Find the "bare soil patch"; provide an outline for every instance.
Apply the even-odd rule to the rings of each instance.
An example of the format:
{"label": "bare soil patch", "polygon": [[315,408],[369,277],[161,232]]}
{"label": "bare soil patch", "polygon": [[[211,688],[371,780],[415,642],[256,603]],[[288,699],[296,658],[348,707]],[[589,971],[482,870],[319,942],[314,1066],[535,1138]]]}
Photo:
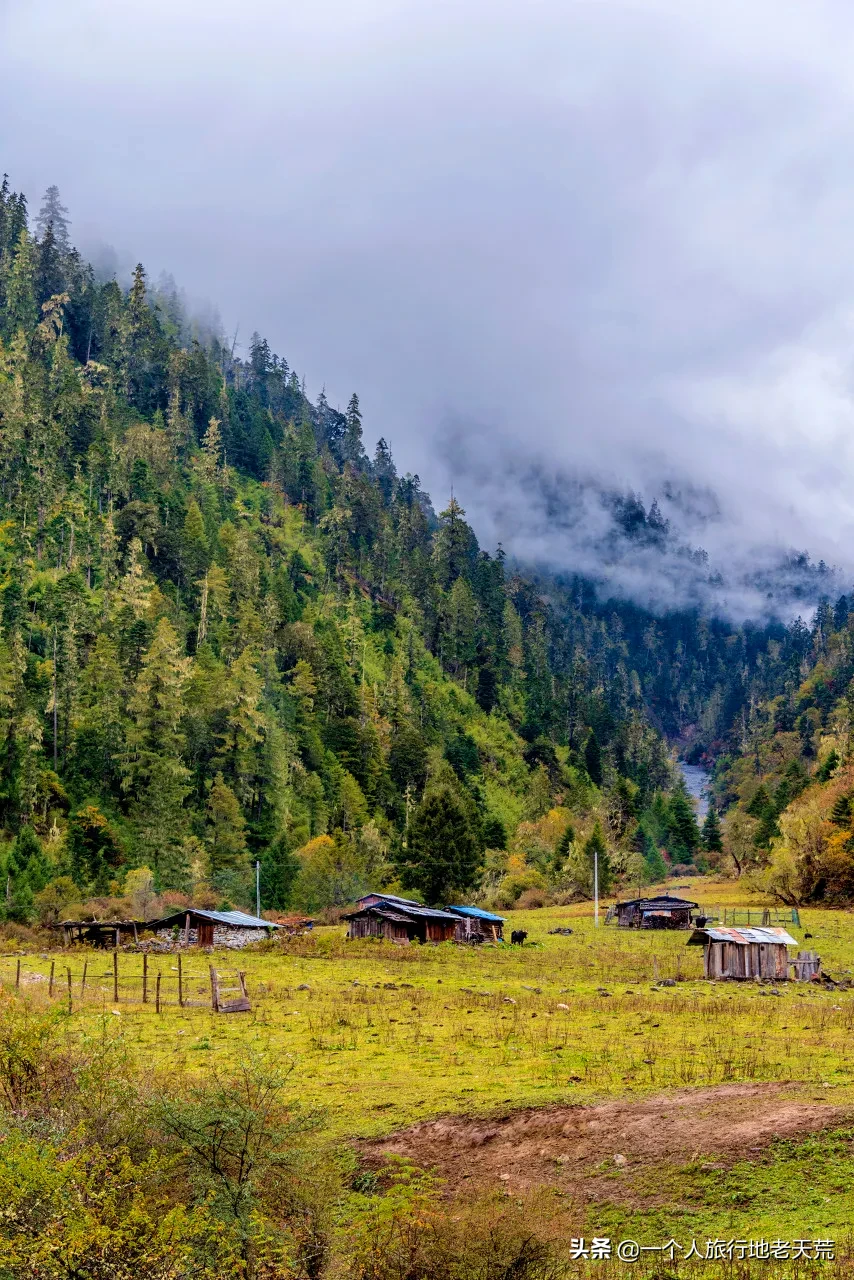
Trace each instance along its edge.
{"label": "bare soil patch", "polygon": [[[724,1168],[740,1159],[756,1159],[775,1137],[793,1137],[845,1124],[851,1111],[814,1098],[815,1088],[789,1084],[757,1083],[689,1089],[639,1100],[522,1110],[499,1118],[447,1117],[413,1126],[379,1141],[360,1144],[368,1164],[380,1164],[386,1156],[397,1155],[440,1174],[452,1189],[490,1183],[521,1190],[547,1185],[572,1191],[584,1199],[627,1199],[635,1177],[627,1177],[624,1197],[613,1173],[648,1174],[652,1165],[708,1160]],[[656,1200],[645,1176],[644,1202]]]}

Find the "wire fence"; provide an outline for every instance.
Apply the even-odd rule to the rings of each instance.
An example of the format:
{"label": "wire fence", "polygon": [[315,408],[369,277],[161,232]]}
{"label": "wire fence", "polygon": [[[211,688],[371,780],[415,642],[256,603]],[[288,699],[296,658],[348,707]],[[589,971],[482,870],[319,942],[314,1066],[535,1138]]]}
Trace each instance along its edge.
{"label": "wire fence", "polygon": [[229,979],[245,989],[245,973],[230,974],[188,963],[181,953],[169,955],[130,954],[114,951],[73,957],[3,957],[0,961],[0,988],[22,994],[41,994],[51,1000],[64,1001],[70,1010],[85,1005],[149,1005],[158,1013],[168,1007],[217,1008],[218,992]]}
{"label": "wire fence", "polygon": [[718,924],[729,926],[762,926],[767,927],[790,924],[800,929],[801,923],[798,908],[763,908],[719,907],[709,907],[706,918],[713,918]]}

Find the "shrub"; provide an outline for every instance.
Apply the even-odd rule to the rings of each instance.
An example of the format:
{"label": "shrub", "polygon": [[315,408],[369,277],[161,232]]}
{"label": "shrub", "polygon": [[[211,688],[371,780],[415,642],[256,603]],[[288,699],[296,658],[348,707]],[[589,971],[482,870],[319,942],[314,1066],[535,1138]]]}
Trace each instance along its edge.
{"label": "shrub", "polygon": [[526,890],[520,895],[515,904],[515,909],[520,910],[525,910],[540,909],[551,903],[551,897],[544,889],[533,887]]}

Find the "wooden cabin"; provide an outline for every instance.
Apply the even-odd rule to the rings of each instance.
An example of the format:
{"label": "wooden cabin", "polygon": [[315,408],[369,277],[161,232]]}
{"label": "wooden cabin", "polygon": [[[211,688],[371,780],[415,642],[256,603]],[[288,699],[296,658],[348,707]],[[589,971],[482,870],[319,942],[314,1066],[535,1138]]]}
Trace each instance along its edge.
{"label": "wooden cabin", "polygon": [[372,892],[365,895],[356,901],[356,908],[361,909],[381,903],[403,908],[410,907],[420,908],[424,905],[416,901],[403,898],[395,895]]}
{"label": "wooden cabin", "polygon": [[797,943],[784,929],[777,927],[715,927],[696,928],[687,945],[702,945],[704,949],[704,977],[711,979],[745,980],[757,978],[786,981],[790,964],[787,947]]}
{"label": "wooden cabin", "polygon": [[446,906],[445,910],[459,918],[455,932],[455,940],[459,942],[480,943],[485,941],[496,942],[503,940],[503,930],[504,918],[500,916],[472,906]]}
{"label": "wooden cabin", "polygon": [[355,911],[345,914],[342,918],[348,921],[348,938],[380,937],[398,943],[452,941],[460,918],[450,913],[392,896],[385,897],[378,894],[371,894],[360,900]]}
{"label": "wooden cabin", "polygon": [[618,926],[625,928],[656,929],[687,929],[691,927],[693,913],[698,910],[698,903],[667,894],[663,894],[652,898],[639,898],[617,903],[613,910]]}
{"label": "wooden cabin", "polygon": [[240,911],[213,911],[195,908],[185,908],[161,919],[149,922],[145,927],[163,941],[168,941],[187,946],[211,947],[218,946],[237,949],[270,936],[280,927],[276,924]]}

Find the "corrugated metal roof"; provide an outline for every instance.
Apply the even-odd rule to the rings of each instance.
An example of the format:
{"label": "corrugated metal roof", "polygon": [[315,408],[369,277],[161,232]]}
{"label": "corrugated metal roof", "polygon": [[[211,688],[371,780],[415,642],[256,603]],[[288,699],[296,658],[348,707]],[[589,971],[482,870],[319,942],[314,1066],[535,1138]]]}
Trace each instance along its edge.
{"label": "corrugated metal roof", "polygon": [[400,899],[394,898],[381,898],[379,901],[358,907],[357,911],[344,915],[342,919],[350,919],[363,913],[370,912],[387,915],[389,910],[404,914],[397,918],[406,918],[411,922],[413,917],[439,918],[456,923],[458,917],[444,910],[429,908],[420,905],[404,905]]}
{"label": "corrugated metal roof", "polygon": [[384,903],[404,912],[408,915],[455,920],[455,916],[446,911],[426,907],[420,904],[410,903],[402,899],[390,896],[382,896],[379,903],[369,905],[363,909],[369,910]]}
{"label": "corrugated metal roof", "polygon": [[446,911],[459,915],[484,920],[488,922],[500,923],[504,923],[505,918],[478,908],[471,906],[447,906]]}
{"label": "corrugated metal roof", "polygon": [[762,943],[767,943],[791,945],[798,945],[795,939],[790,936],[784,929],[777,927],[722,927],[714,926],[695,931],[695,936],[701,934],[706,936],[716,941],[732,942],[737,944]]}
{"label": "corrugated metal roof", "polygon": [[371,893],[364,895],[356,901],[360,903],[365,902],[367,898],[378,898],[382,900],[404,906],[409,906],[418,907],[424,905],[413,900],[409,900],[395,895],[385,894],[378,891],[372,891]]}
{"label": "corrugated metal roof", "polygon": [[267,929],[280,927],[276,924],[237,910],[229,911],[213,911],[205,909],[187,908],[173,913],[169,916],[157,921],[149,922],[147,928],[158,927],[168,927],[173,921],[183,923],[187,914],[212,922],[238,928],[261,927]]}
{"label": "corrugated metal roof", "polygon": [[641,910],[655,908],[696,908],[699,904],[695,902],[672,895],[667,894],[649,898],[641,898],[623,901],[616,904],[618,908],[622,907],[633,906],[639,907]]}

